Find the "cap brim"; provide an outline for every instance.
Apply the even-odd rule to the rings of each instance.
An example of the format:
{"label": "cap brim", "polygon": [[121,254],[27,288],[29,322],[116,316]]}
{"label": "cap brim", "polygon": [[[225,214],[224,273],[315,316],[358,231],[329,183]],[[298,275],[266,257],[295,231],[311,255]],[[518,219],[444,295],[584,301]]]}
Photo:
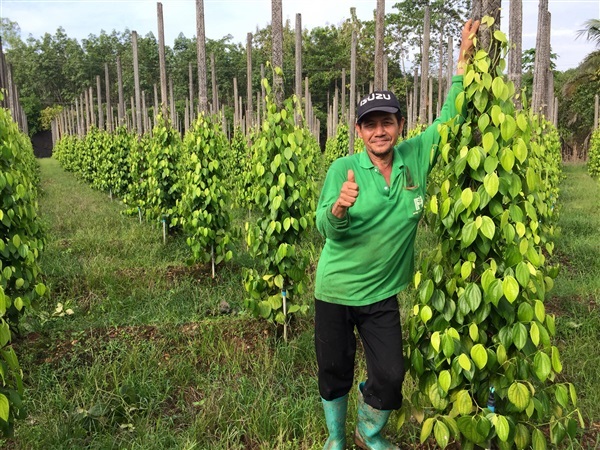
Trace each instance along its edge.
{"label": "cap brim", "polygon": [[376,106],[364,112],[357,118],[357,122],[360,122],[363,117],[373,112],[379,112],[396,113],[400,110],[398,108],[390,106]]}

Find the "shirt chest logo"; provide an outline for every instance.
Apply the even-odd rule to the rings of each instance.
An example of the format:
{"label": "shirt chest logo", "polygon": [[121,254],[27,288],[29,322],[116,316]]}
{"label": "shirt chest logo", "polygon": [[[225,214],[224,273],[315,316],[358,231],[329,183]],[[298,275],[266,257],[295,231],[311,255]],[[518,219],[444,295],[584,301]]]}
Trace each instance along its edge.
{"label": "shirt chest logo", "polygon": [[415,211],[413,212],[413,216],[414,215],[420,214],[423,208],[424,204],[424,200],[422,196],[420,195],[415,198],[414,197],[414,201]]}

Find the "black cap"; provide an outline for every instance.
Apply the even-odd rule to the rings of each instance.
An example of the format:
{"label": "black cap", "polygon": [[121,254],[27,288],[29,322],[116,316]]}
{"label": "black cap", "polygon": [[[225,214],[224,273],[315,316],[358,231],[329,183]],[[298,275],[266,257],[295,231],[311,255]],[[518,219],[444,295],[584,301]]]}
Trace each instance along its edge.
{"label": "black cap", "polygon": [[377,111],[387,112],[395,114],[400,111],[400,105],[395,95],[390,91],[374,91],[361,99],[357,108],[357,123],[360,123],[366,114]]}

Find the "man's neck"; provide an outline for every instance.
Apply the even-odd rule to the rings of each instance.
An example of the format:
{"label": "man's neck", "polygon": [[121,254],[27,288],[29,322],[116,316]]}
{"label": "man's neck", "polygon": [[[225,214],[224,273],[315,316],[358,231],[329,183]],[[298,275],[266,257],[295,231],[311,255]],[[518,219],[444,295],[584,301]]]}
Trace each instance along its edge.
{"label": "man's neck", "polygon": [[390,170],[393,162],[393,150],[383,155],[379,156],[369,152],[369,157],[374,166],[378,168],[381,172],[385,171]]}

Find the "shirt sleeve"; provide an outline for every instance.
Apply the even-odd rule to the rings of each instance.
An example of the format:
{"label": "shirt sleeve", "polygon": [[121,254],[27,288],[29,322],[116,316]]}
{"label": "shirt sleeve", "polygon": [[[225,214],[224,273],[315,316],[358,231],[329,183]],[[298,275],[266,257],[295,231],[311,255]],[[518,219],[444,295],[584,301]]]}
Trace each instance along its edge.
{"label": "shirt sleeve", "polygon": [[347,169],[343,170],[346,166],[340,158],[332,164],[327,173],[323,187],[321,191],[316,213],[316,223],[318,231],[326,238],[335,240],[343,238],[350,227],[350,215],[346,214],[344,218],[340,219],[333,215],[332,210],[333,205],[339,196],[342,185],[347,178]]}

